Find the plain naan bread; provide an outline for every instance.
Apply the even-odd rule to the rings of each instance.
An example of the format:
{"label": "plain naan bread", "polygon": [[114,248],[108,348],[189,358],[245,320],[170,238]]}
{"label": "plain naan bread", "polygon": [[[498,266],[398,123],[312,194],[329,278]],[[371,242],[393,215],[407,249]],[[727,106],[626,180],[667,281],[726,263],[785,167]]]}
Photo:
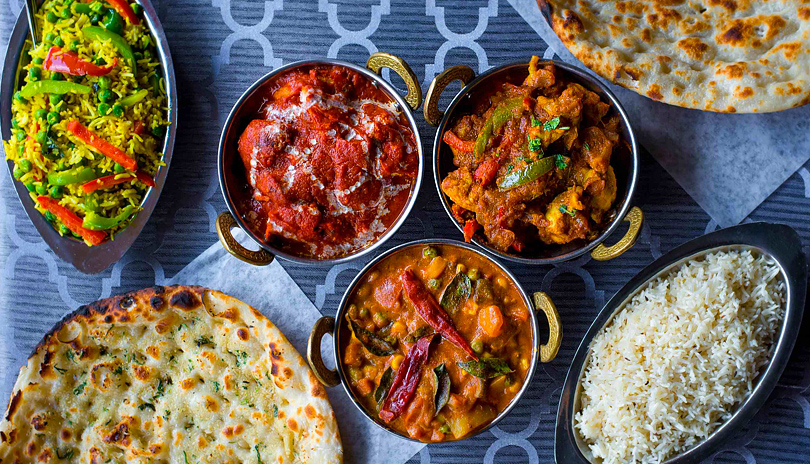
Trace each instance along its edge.
{"label": "plain naan bread", "polygon": [[537,0],[541,10],[568,49],[587,66],[605,78],[655,100],[684,107],[716,112],[773,112],[807,104],[810,97],[810,0],[651,0],[629,1],[599,0]]}
{"label": "plain naan bread", "polygon": [[227,295],[199,287],[178,286],[151,288],[107,299],[79,308],[48,333],[20,372],[4,419],[0,426],[0,463],[47,462],[117,463],[342,463],[342,449],[335,418],[324,390],[295,349],[277,327],[255,309]]}

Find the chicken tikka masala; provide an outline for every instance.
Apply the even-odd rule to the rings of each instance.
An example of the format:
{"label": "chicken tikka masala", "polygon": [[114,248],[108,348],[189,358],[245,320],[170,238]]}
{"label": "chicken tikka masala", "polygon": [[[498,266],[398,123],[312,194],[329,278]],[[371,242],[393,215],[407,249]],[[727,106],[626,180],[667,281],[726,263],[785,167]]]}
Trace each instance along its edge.
{"label": "chicken tikka masala", "polygon": [[537,244],[564,244],[577,240],[592,240],[612,218],[611,210],[617,195],[617,180],[610,160],[614,149],[621,144],[619,115],[609,115],[611,106],[593,92],[574,82],[567,81],[552,63],[541,63],[535,55],[529,65],[529,74],[519,85],[504,81],[473,104],[474,113],[459,117],[443,135],[443,141],[451,148],[456,169],[443,178],[440,189],[452,200],[452,213],[464,226],[465,239],[469,241],[480,230],[488,245],[503,252],[520,252]]}
{"label": "chicken tikka masala", "polygon": [[345,66],[335,65],[316,65],[306,68],[296,68],[278,77],[268,89],[261,117],[250,122],[239,139],[238,148],[252,192],[243,216],[255,232],[278,247],[296,255],[325,259],[337,258],[367,247],[390,228],[405,207],[416,179],[419,162],[415,135],[406,116],[396,102],[366,76]]}

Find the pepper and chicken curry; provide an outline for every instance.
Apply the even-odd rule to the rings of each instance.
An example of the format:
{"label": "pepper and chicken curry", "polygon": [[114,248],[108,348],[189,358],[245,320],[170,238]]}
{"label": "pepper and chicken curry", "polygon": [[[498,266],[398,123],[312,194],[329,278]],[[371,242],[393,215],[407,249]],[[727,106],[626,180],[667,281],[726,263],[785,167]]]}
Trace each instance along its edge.
{"label": "pepper and chicken curry", "polygon": [[347,67],[338,65],[314,65],[295,69],[279,76],[268,88],[260,116],[249,123],[239,139],[238,148],[251,192],[242,210],[248,212],[242,216],[253,230],[270,243],[295,255],[325,259],[338,258],[367,247],[391,227],[405,207],[416,179],[419,161],[415,135],[406,115],[393,99],[367,77]]}
{"label": "pepper and chicken curry", "polygon": [[533,342],[529,310],[514,282],[491,261],[466,249],[450,245],[411,246],[382,260],[366,274],[350,295],[341,337],[341,358],[350,387],[366,411],[399,433],[424,442],[438,442],[463,438],[487,425],[510,404],[525,382],[531,365]]}
{"label": "pepper and chicken curry", "polygon": [[464,226],[465,240],[469,242],[480,230],[486,243],[503,252],[524,252],[539,246],[594,239],[613,217],[611,211],[617,195],[617,182],[611,159],[614,150],[622,147],[619,115],[610,114],[611,106],[593,92],[569,80],[551,63],[542,64],[535,55],[530,61],[528,76],[521,82],[503,81],[473,103],[473,113],[459,117],[443,135],[443,141],[452,149],[454,166],[458,167],[443,179],[441,189],[452,202],[451,212]]}

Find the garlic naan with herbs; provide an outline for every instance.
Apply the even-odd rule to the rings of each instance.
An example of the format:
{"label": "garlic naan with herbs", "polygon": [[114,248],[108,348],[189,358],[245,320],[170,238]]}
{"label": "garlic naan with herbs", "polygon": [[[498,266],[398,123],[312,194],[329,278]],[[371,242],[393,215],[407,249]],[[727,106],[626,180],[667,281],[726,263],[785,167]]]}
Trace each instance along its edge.
{"label": "garlic naan with herbs", "polygon": [[225,294],[200,287],[180,286],[151,288],[102,300],[78,309],[49,332],[21,370],[0,429],[0,463],[37,462],[128,463],[342,463],[342,449],[335,418],[325,392],[299,354],[274,324],[252,307]]}

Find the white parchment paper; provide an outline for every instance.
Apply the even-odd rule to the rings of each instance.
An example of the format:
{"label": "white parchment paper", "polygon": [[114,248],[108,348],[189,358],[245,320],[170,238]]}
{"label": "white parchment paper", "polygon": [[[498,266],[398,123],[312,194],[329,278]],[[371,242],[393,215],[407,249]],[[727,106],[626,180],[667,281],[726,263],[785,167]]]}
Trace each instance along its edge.
{"label": "white parchment paper", "polygon": [[[308,336],[315,322],[321,314],[282,267],[276,262],[264,267],[250,265],[230,256],[217,242],[188,265],[171,280],[168,284],[200,285],[229,294],[254,307],[271,320],[285,334],[301,355],[305,356]],[[384,431],[364,417],[357,409],[341,386],[326,390],[336,415],[344,450],[344,462],[348,464],[400,464],[406,462],[425,445],[402,439]],[[323,344],[330,344],[331,339],[325,336]],[[333,354],[328,350],[328,357],[332,359]]]}
{"label": "white parchment paper", "polygon": [[[615,85],[608,83],[627,111],[639,142],[644,146],[694,200],[723,228],[739,223],[810,159],[810,105],[770,114],[719,114],[681,108],[657,102]],[[559,57],[565,61],[586,69],[565,47],[542,16],[535,0],[508,0],[512,5]]]}

